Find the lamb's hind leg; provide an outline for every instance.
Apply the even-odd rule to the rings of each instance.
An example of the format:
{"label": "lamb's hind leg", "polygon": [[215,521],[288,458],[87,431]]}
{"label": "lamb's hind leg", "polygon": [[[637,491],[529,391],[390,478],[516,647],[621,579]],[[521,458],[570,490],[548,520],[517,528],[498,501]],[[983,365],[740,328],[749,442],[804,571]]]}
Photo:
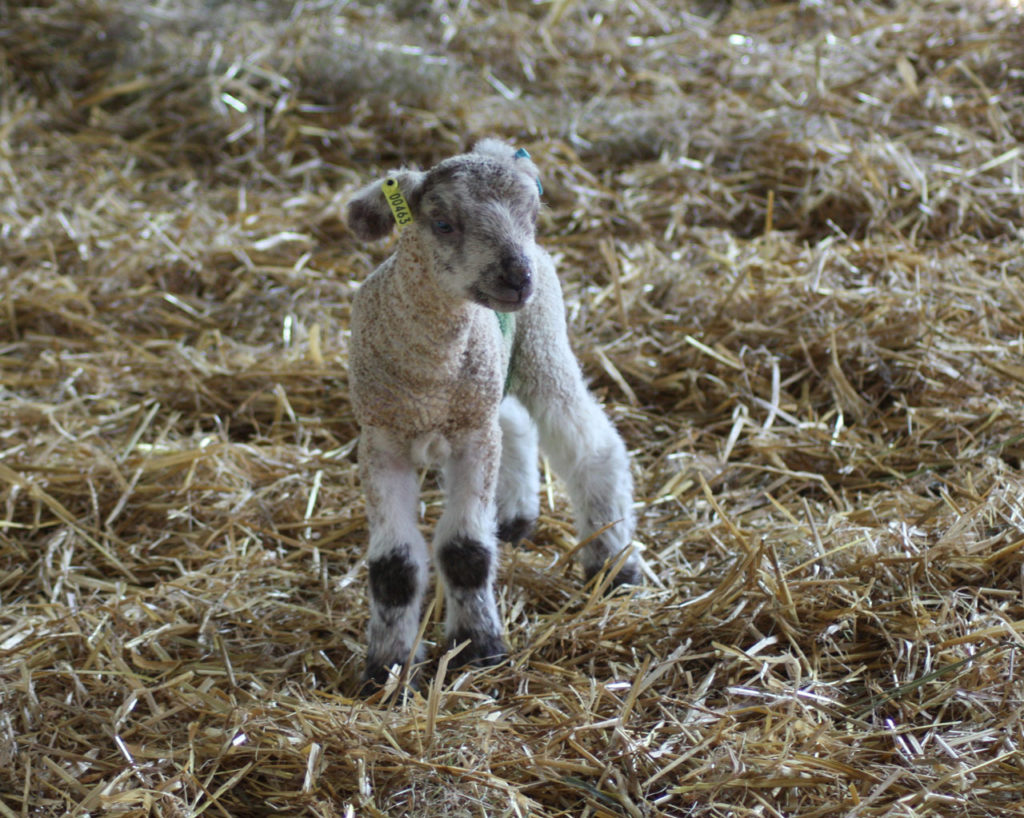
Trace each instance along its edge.
{"label": "lamb's hind leg", "polygon": [[[574,510],[579,537],[588,541],[580,553],[585,575],[588,579],[615,562],[631,544],[634,527],[631,478],[628,455],[624,443],[600,405],[588,391],[569,342],[557,275],[548,256],[537,255],[535,299],[517,315],[517,346],[509,382],[512,393],[522,402],[538,426],[540,445],[554,470],[565,482]],[[640,556],[630,552],[612,581],[615,585],[640,582]]]}
{"label": "lamb's hind leg", "polygon": [[370,608],[367,663],[364,675],[364,688],[371,690],[383,685],[394,665],[404,665],[412,654],[419,629],[421,605],[427,578],[427,546],[416,524],[418,484],[414,467],[391,443],[386,434],[379,429],[365,428],[361,436],[359,454],[361,480],[365,491],[370,534],[368,561]]}
{"label": "lamb's hind leg", "polygon": [[[576,378],[566,378],[548,393],[553,399],[548,402],[537,402],[534,413],[539,429],[541,447],[555,471],[564,480],[574,510],[579,538],[590,540],[580,551],[585,576],[588,580],[604,568],[613,564],[630,545],[635,524],[632,502],[632,482],[627,451],[621,438],[600,406],[585,388],[578,374]],[[613,587],[623,584],[638,584],[641,579],[639,556],[631,552],[611,582]]]}
{"label": "lamb's hind leg", "polygon": [[509,396],[501,403],[500,422],[502,435],[501,444],[501,462],[496,499],[499,540],[516,544],[531,534],[539,512],[539,501],[538,440],[536,427],[525,408],[516,398]]}
{"label": "lamb's hind leg", "polygon": [[469,644],[459,655],[458,662],[491,665],[501,661],[506,654],[502,625],[494,594],[497,553],[494,494],[497,480],[499,452],[499,430],[495,421],[493,427],[464,435],[458,446],[454,448],[445,468],[446,507],[435,531],[435,561],[444,580],[446,605],[446,640],[450,648],[469,639]]}

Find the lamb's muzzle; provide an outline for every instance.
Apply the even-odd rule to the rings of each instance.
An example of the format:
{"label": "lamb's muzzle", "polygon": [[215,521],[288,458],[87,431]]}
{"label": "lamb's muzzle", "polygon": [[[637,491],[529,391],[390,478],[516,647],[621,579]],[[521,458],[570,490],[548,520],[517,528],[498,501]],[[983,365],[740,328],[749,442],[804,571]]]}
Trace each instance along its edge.
{"label": "lamb's muzzle", "polygon": [[[531,531],[539,509],[538,443],[567,485],[580,537],[592,539],[580,550],[587,579],[616,563],[630,545],[634,526],[631,477],[626,447],[603,411],[587,390],[568,341],[560,286],[550,257],[536,244],[535,229],[541,193],[537,169],[528,155],[496,140],[484,140],[471,152],[448,159],[428,171],[402,170],[391,176],[399,193],[393,218],[386,191],[378,182],[359,191],[348,206],[348,221],[355,233],[366,240],[385,236],[405,207],[409,216],[393,254],[363,283],[352,304],[349,392],[362,430],[359,455],[370,529],[369,570],[371,608],[366,681],[380,684],[393,666],[421,657],[415,645],[430,550],[418,528],[418,460],[434,456],[443,470],[447,503],[433,536],[433,559],[445,583],[446,644],[468,643],[459,658],[479,664],[498,662],[507,652],[493,588],[497,565],[497,533],[518,540]],[[640,581],[640,558],[630,551],[611,585]],[[494,312],[517,312],[511,336],[505,340]]]}
{"label": "lamb's muzzle", "polygon": [[524,306],[533,293],[533,278],[532,265],[527,255],[521,251],[509,250],[502,254],[497,263],[496,269],[489,271],[485,278],[487,282],[487,290],[474,290],[474,300],[483,305],[499,311],[515,311]]}

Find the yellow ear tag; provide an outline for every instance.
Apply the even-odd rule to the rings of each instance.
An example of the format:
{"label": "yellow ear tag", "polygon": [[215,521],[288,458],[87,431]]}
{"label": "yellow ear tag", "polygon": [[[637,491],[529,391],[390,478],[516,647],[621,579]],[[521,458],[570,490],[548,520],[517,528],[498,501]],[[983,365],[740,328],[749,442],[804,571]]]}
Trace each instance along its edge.
{"label": "yellow ear tag", "polygon": [[410,208],[401,191],[396,179],[392,178],[388,178],[382,184],[382,188],[386,199],[399,229],[402,229],[413,221]]}

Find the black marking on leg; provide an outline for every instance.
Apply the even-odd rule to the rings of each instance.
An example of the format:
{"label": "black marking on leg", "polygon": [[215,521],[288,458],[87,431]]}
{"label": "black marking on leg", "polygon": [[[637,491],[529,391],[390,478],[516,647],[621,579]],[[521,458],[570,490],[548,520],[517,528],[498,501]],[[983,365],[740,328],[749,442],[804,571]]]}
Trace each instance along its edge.
{"label": "black marking on leg", "polygon": [[516,517],[509,520],[500,522],[497,533],[500,541],[509,543],[513,545],[517,545],[532,534],[536,520],[524,517]]}
{"label": "black marking on leg", "polygon": [[448,585],[453,588],[463,590],[474,590],[485,586],[489,579],[492,560],[492,554],[482,543],[467,537],[458,537],[442,545],[438,553],[438,561]]}
{"label": "black marking on leg", "polygon": [[405,607],[414,601],[417,589],[418,569],[409,556],[409,546],[406,545],[396,549],[389,554],[369,561],[369,584],[372,597],[375,602],[386,607]]}
{"label": "black marking on leg", "polygon": [[447,644],[449,650],[463,643],[468,639],[469,643],[461,652],[454,657],[455,666],[473,665],[479,667],[490,667],[501,663],[509,655],[501,634],[486,634],[468,629],[459,629],[449,636]]}

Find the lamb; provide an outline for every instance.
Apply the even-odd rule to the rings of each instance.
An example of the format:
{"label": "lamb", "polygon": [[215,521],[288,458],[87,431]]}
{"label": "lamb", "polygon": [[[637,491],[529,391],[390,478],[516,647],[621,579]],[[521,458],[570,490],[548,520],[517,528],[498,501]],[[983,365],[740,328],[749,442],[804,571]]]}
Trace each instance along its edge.
{"label": "lamb", "polygon": [[467,642],[459,661],[485,666],[501,662],[507,652],[494,592],[498,540],[517,543],[531,532],[539,512],[538,442],[567,487],[580,538],[591,538],[579,553],[588,580],[605,568],[616,571],[611,586],[640,582],[639,558],[630,547],[634,526],[629,460],[624,443],[585,384],[568,340],[561,289],[551,257],[536,244],[535,230],[542,192],[537,168],[526,151],[486,138],[468,153],[449,158],[426,172],[404,169],[357,192],[347,207],[347,223],[357,236],[368,241],[385,237],[398,222],[401,231],[393,254],[359,287],[352,305],[349,386],[354,411],[361,428],[358,457],[370,531],[368,557],[370,609],[365,688],[379,689],[395,665],[422,661],[422,650],[415,646],[428,573],[428,546],[417,525],[419,465],[441,465],[447,503],[433,535],[432,553],[445,588],[446,640],[449,647]]}

